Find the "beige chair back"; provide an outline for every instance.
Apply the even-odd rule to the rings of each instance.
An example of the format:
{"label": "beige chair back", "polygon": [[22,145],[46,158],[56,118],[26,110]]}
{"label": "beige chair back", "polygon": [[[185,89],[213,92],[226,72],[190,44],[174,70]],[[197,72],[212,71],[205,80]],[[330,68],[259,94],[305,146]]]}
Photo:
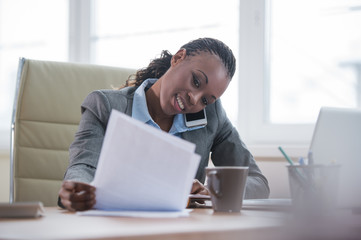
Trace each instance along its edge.
{"label": "beige chair back", "polygon": [[87,95],[92,91],[98,89],[108,89],[122,85],[135,70],[95,65],[31,60],[22,58],[19,63],[18,78],[12,123],[11,167],[10,202],[29,201],[41,201],[46,206],[56,206],[58,194],[65,170],[68,164],[68,149],[73,140],[81,117],[80,106]]}

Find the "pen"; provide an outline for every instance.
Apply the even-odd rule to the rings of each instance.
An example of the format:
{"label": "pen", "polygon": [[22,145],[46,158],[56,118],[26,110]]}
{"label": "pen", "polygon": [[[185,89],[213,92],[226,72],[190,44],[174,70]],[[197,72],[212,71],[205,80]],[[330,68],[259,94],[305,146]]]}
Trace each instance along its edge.
{"label": "pen", "polygon": [[290,164],[290,165],[294,165],[293,161],[292,161],[284,151],[280,145],[278,148],[286,159]]}
{"label": "pen", "polygon": [[[296,165],[294,169],[294,176],[295,180],[299,182],[303,189],[307,189],[308,187],[308,181],[306,177],[301,173],[297,167]],[[278,147],[278,148],[281,152],[285,158],[289,163],[292,166],[294,166],[294,164],[290,157],[285,153],[281,146]],[[311,190],[312,192],[312,189]]]}
{"label": "pen", "polygon": [[308,154],[308,164],[311,165],[313,164],[313,156],[312,151],[309,151]]}
{"label": "pen", "polygon": [[[311,180],[311,184],[312,183],[312,179],[307,179],[307,178],[304,174],[300,172],[300,169],[298,169],[298,166],[295,166],[295,178],[299,183],[302,187],[305,191],[305,189],[309,189],[313,195],[314,193],[315,195],[315,191],[314,186],[309,184]],[[281,146],[278,147],[278,148],[286,159],[290,164],[292,166],[294,166],[294,164],[290,157],[285,153]]]}

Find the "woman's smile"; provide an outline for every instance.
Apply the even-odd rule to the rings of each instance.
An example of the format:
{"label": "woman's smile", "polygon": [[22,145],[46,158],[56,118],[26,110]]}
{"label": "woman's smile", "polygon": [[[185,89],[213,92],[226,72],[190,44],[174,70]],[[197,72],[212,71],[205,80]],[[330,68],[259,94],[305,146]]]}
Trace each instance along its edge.
{"label": "woman's smile", "polygon": [[185,109],[184,103],[182,99],[179,95],[180,94],[176,94],[175,100],[176,98],[176,102],[175,106],[176,104],[176,109],[179,110],[180,110],[180,112],[184,111]]}

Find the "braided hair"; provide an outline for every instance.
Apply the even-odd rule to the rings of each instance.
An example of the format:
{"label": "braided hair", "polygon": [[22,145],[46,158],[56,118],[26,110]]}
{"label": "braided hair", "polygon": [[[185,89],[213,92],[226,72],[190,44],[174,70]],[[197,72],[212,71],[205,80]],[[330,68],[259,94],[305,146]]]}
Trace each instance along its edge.
{"label": "braided hair", "polygon": [[[194,56],[203,52],[207,52],[218,56],[226,68],[227,69],[229,78],[232,79],[235,72],[236,66],[236,60],[230,48],[219,40],[211,38],[200,38],[189,42],[180,48],[186,50],[186,56]],[[142,82],[149,78],[160,78],[170,68],[171,64],[171,60],[173,56],[169,51],[163,50],[159,58],[152,60],[150,64],[145,68],[138,70],[135,74],[130,76],[123,87],[132,86],[140,86]]]}

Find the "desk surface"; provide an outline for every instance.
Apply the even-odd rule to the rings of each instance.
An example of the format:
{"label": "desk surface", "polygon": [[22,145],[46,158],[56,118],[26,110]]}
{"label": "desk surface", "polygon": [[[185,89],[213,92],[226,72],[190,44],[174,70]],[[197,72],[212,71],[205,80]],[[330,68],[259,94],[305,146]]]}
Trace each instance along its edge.
{"label": "desk surface", "polygon": [[189,217],[161,219],[118,217],[82,216],[55,208],[45,208],[45,213],[43,217],[32,219],[0,219],[0,239],[106,239],[185,239],[239,239],[240,235],[245,240],[248,236],[253,239],[262,239],[270,233],[276,232],[283,224],[284,218],[284,213],[257,211],[250,211],[244,210],[239,214],[221,214],[215,213],[210,209],[196,209],[191,212]]}
{"label": "desk surface", "polygon": [[[284,231],[290,229],[289,222],[291,218],[290,214],[285,212],[249,210],[244,210],[239,214],[223,214],[215,213],[210,209],[196,209],[191,212],[189,217],[174,218],[166,219],[155,219],[119,217],[82,216],[55,208],[45,208],[45,213],[43,217],[32,219],[0,219],[0,239],[155,239],[159,240],[166,239],[205,239],[209,240],[216,239],[240,239],[245,240],[250,239],[254,240],[261,239],[290,239],[289,231]],[[351,236],[361,236],[361,231],[356,229],[361,229],[361,218],[357,216],[353,220],[351,226],[354,231]],[[349,228],[346,234],[350,234]]]}

